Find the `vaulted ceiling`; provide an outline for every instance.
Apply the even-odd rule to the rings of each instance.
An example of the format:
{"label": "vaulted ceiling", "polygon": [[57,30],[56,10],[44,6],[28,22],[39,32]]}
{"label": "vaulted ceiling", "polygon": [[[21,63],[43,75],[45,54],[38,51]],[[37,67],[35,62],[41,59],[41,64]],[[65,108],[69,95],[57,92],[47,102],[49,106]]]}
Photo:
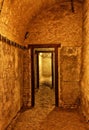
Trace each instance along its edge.
{"label": "vaulted ceiling", "polygon": [[[8,37],[9,39],[14,40],[17,42],[22,43],[24,39],[25,34],[27,30],[29,23],[32,18],[33,17],[43,8],[52,4],[58,1],[60,0],[23,0],[19,1],[21,0],[0,0],[0,11],[1,9],[0,16],[0,33]],[[71,3],[71,0],[61,0],[59,1],[70,1]],[[82,0],[74,0],[72,1],[77,1],[82,2]]]}

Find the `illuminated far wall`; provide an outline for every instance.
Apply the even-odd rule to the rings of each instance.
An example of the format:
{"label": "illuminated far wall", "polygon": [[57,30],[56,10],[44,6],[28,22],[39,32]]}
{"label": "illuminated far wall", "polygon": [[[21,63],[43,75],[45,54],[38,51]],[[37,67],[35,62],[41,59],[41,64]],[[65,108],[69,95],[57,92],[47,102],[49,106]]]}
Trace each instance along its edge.
{"label": "illuminated far wall", "polygon": [[51,53],[40,53],[39,56],[39,76],[40,84],[45,83],[43,84],[51,85],[52,83],[52,64]]}

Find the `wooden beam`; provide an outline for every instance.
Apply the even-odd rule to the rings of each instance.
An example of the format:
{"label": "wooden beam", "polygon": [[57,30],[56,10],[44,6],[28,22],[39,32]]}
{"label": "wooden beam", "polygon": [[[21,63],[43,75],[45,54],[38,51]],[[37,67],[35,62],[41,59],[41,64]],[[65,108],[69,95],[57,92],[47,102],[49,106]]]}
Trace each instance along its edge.
{"label": "wooden beam", "polygon": [[28,48],[52,48],[61,47],[61,44],[59,42],[58,44],[56,43],[54,44],[28,44]]}

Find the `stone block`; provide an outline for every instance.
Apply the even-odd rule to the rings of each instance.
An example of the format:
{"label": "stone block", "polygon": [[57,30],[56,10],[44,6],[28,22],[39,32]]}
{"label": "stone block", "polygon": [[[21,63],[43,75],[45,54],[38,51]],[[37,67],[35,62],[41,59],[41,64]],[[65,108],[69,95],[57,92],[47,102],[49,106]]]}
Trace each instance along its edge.
{"label": "stone block", "polygon": [[80,87],[79,82],[62,82],[61,85],[61,97],[62,103],[63,101],[65,105],[70,105],[68,106],[77,105],[75,104],[79,105],[78,102],[79,104],[80,96]]}
{"label": "stone block", "polygon": [[63,47],[61,50],[60,56],[61,54],[60,59],[61,63],[60,64],[61,78],[62,81],[80,81],[80,75],[81,61],[80,59],[81,55],[81,48],[79,47],[80,48],[76,47]]}

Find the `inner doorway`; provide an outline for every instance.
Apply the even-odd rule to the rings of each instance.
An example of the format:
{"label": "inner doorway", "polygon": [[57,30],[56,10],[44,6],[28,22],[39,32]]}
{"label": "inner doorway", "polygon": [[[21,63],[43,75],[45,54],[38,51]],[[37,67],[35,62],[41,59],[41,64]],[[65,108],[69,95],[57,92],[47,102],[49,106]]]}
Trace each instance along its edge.
{"label": "inner doorway", "polygon": [[53,64],[53,62],[52,53],[44,52],[46,53],[40,52],[42,53],[38,53],[38,68],[36,68],[40,71],[38,71],[39,75],[39,81],[38,79],[39,84],[38,82],[39,86],[43,85],[50,86],[48,87],[53,88],[53,86],[52,82],[53,78],[52,79],[53,75],[53,72],[52,74],[53,70],[53,66],[52,68]]}
{"label": "inner doorway", "polygon": [[54,84],[55,88],[54,92],[55,94],[55,106],[58,107],[59,98],[58,91],[58,48],[62,45],[58,44],[41,44],[43,45],[39,44],[35,44],[33,45],[29,45],[29,49],[31,49],[31,106],[34,107],[35,105],[35,87],[39,87],[39,80],[37,80],[37,78],[39,79],[39,76],[37,70],[38,72],[37,66],[36,64],[40,65],[36,62],[38,62],[39,56],[35,53],[37,52],[39,54],[44,52],[45,51],[49,53],[51,53],[51,56],[53,53],[54,59],[53,57],[54,61],[52,61],[54,64],[54,76],[51,77],[55,79],[52,79],[52,84]]}
{"label": "inner doorway", "polygon": [[50,88],[54,88],[55,86],[55,63],[54,65],[55,61],[55,56],[53,55],[56,55],[52,52],[48,51],[47,52],[45,51],[37,52],[36,50],[36,56],[37,54],[36,58],[37,57],[35,64],[35,72],[36,70],[35,74],[38,76],[36,76],[37,78],[35,82],[36,82],[36,83],[35,87],[39,89],[39,86],[43,84],[46,85],[50,86]]}
{"label": "inner doorway", "polygon": [[35,51],[34,60],[34,64],[35,76],[34,74],[35,78],[35,103],[36,107],[38,105],[42,107],[42,106],[46,107],[50,107],[51,108],[55,106],[55,63],[54,65],[55,61],[55,56],[54,49],[50,50],[49,49],[39,50],[36,49]]}

